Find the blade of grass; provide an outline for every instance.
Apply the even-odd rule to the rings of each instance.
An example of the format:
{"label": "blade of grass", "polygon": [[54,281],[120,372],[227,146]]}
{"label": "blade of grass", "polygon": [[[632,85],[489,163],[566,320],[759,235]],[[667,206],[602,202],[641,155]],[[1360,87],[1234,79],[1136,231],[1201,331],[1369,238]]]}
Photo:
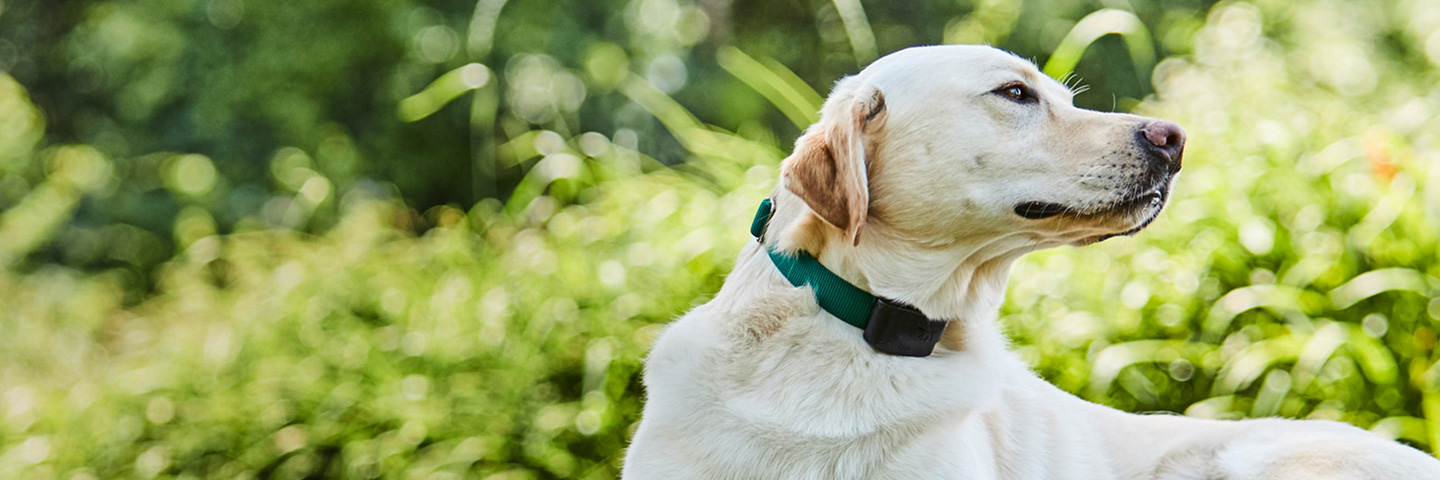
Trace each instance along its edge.
{"label": "blade of grass", "polygon": [[[735,47],[729,46],[720,49],[716,58],[720,66],[770,101],[774,105],[795,125],[802,130],[818,120],[818,111],[822,102],[818,94],[791,72],[775,62],[771,65],[756,60]],[[790,75],[791,79],[783,78],[782,73]]]}
{"label": "blade of grass", "polygon": [[[1363,300],[1388,291],[1409,291],[1425,296],[1432,290],[1430,285],[1440,285],[1439,281],[1414,269],[1402,268],[1387,268],[1375,270],[1359,275],[1330,291],[1328,295],[1335,308],[1341,310],[1348,308]],[[1367,215],[1367,219],[1372,217]]]}
{"label": "blade of grass", "polygon": [[1429,391],[1423,394],[1422,405],[1422,413],[1426,420],[1430,450],[1432,454],[1440,456],[1440,392]]}
{"label": "blade of grass", "polygon": [[878,53],[875,38],[862,5],[859,0],[833,0],[851,43],[857,65],[863,67],[878,58]]}
{"label": "blade of grass", "polygon": [[1155,56],[1150,33],[1143,23],[1131,12],[1115,9],[1102,9],[1088,15],[1080,20],[1067,34],[1045,64],[1043,71],[1052,78],[1061,79],[1071,74],[1089,46],[1100,38],[1112,34],[1120,35],[1126,45],[1139,78],[1143,84],[1148,81],[1147,76],[1155,64]]}
{"label": "blade of grass", "polygon": [[823,96],[791,70],[772,58],[764,57],[759,61],[769,68],[771,72],[793,90],[795,95],[802,99],[809,110],[819,110],[824,101]]}
{"label": "blade of grass", "polygon": [[[476,90],[471,100],[470,129],[472,184],[472,193],[475,200],[497,196],[495,153],[495,123],[499,110],[499,91],[496,82],[490,82]],[[471,62],[493,64],[491,54],[499,16],[508,0],[477,0],[467,31],[466,50]]]}
{"label": "blade of grass", "polygon": [[1230,395],[1245,389],[1272,366],[1278,363],[1295,361],[1304,345],[1302,339],[1292,335],[1284,335],[1253,343],[1227,360],[1216,375],[1210,396]]}
{"label": "blade of grass", "polygon": [[1092,364],[1089,389],[1090,395],[1098,397],[1106,394],[1116,379],[1126,367],[1142,363],[1162,361],[1161,351],[1175,352],[1181,358],[1197,362],[1206,354],[1214,350],[1213,346],[1201,343],[1178,340],[1137,340],[1109,346],[1099,352]]}
{"label": "blade of grass", "polygon": [[1293,287],[1281,285],[1252,285],[1231,290],[1214,303],[1202,327],[1201,336],[1203,341],[1217,343],[1230,327],[1231,323],[1239,314],[1252,309],[1264,307],[1272,310],[1304,312],[1304,304],[1301,300],[1302,290]]}
{"label": "blade of grass", "polygon": [[398,105],[398,113],[402,121],[409,123],[423,119],[433,114],[464,93],[483,87],[491,82],[491,71],[480,63],[470,63],[443,74],[419,92],[400,101]]}
{"label": "blade of grass", "polygon": [[467,36],[467,51],[473,59],[483,59],[488,56],[493,46],[494,34],[499,15],[508,0],[479,0],[473,10]]}
{"label": "blade of grass", "polygon": [[779,152],[772,147],[732,134],[708,128],[681,105],[642,77],[632,74],[620,87],[621,92],[657,118],[685,149],[698,155],[714,158],[733,160],[764,158],[778,158]]}

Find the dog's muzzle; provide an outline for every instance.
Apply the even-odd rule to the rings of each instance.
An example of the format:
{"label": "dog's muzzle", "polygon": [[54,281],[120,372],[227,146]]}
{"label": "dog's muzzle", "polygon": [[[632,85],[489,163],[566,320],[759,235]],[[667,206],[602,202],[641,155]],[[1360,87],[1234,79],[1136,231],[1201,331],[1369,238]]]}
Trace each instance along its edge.
{"label": "dog's muzzle", "polygon": [[1183,129],[1172,122],[1156,120],[1145,124],[1136,131],[1135,141],[1145,158],[1145,173],[1115,201],[1083,208],[1059,203],[1043,201],[1025,201],[1014,206],[1014,213],[1026,219],[1039,220],[1065,214],[1077,217],[1119,215],[1141,213],[1146,216],[1134,230],[1119,235],[1128,234],[1143,228],[1151,222],[1168,199],[1171,186],[1182,165],[1185,136]]}

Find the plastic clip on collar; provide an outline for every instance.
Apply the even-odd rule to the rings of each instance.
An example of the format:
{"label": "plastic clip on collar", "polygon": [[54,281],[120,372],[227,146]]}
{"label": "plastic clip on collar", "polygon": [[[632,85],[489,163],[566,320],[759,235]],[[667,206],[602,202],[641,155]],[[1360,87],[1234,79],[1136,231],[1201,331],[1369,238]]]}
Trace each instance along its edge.
{"label": "plastic clip on collar", "polygon": [[793,286],[809,285],[815,293],[817,301],[822,309],[845,322],[864,331],[863,338],[876,350],[898,356],[923,357],[931,355],[948,322],[932,320],[916,309],[905,304],[873,295],[847,282],[826,268],[811,254],[801,251],[792,256],[776,252],[763,246],[763,239],[774,209],[771,199],[766,199],[761,202],[751,226],[751,232],[767,251],[774,264]]}

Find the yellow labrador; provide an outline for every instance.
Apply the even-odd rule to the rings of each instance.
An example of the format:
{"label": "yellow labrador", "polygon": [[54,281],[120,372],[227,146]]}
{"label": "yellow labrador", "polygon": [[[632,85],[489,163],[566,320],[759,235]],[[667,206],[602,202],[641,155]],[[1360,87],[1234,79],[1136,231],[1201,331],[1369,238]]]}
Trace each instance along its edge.
{"label": "yellow labrador", "polygon": [[1180,165],[1185,134],[1173,123],[1131,115],[1082,110],[1072,106],[1070,91],[1013,55],[986,46],[913,47],[890,55],[838,83],[822,109],[822,119],[804,134],[782,166],[782,182],[758,213],[752,231],[759,240],[744,249],[718,295],[671,325],[648,356],[644,377],[648,398],[622,473],[626,479],[966,479],[1151,478],[1172,479],[1331,478],[1398,479],[1440,478],[1440,462],[1418,451],[1336,422],[1281,420],[1214,421],[1169,415],[1133,415],[1083,401],[1039,379],[1008,348],[996,321],[1011,263],[1026,252],[1061,245],[1082,245],[1138,231],[1160,214]]}

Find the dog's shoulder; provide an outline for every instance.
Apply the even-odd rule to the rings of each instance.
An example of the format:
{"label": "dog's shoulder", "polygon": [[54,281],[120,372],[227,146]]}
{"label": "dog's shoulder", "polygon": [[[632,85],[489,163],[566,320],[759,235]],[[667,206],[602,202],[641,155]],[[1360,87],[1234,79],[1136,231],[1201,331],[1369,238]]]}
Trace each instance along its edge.
{"label": "dog's shoulder", "polygon": [[667,326],[651,349],[646,361],[645,383],[653,390],[669,377],[674,376],[676,382],[693,383],[698,380],[707,387],[728,388],[714,383],[723,379],[735,380],[753,375],[756,363],[766,356],[764,351],[775,348],[782,338],[803,338],[805,329],[813,326],[820,311],[809,288],[778,284],[766,275],[769,259],[746,248],[721,290],[709,301],[693,309]]}

